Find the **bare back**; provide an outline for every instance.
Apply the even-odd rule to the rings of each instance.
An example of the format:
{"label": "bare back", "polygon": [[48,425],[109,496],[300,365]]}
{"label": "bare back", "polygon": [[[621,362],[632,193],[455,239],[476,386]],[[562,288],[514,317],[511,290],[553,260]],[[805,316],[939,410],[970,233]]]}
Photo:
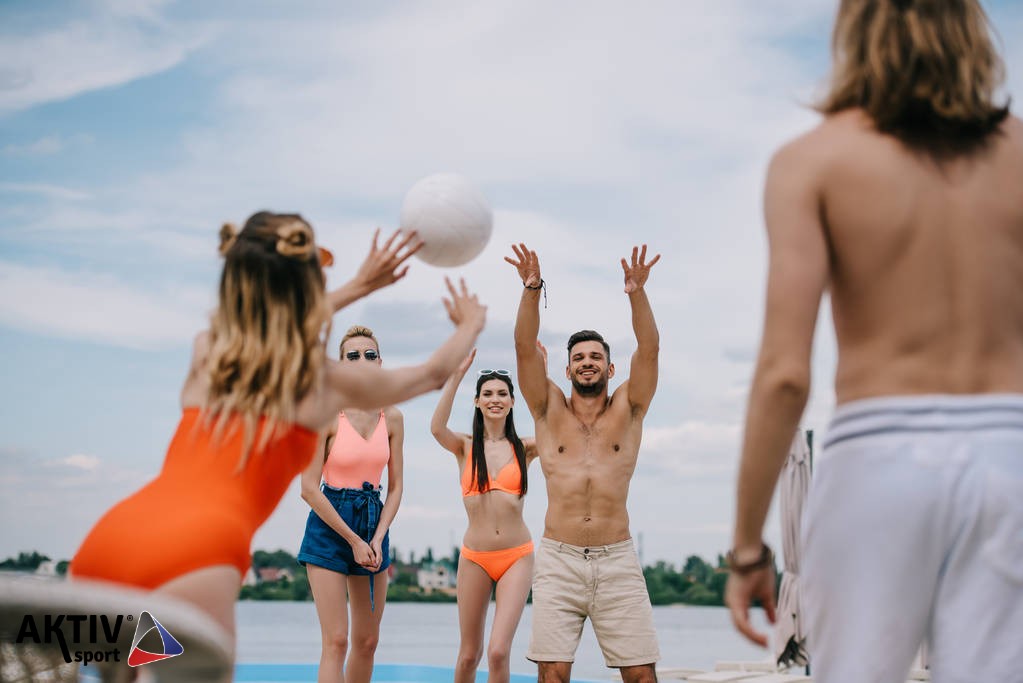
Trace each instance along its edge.
{"label": "bare back", "polygon": [[562,392],[553,382],[549,382],[549,398],[546,416],[536,420],[536,443],[547,485],[548,500],[544,537],[578,546],[606,545],[630,538],[629,518],[626,506],[631,478],[636,467],[642,432],[642,415],[634,412],[627,399],[627,384],[622,385],[607,402],[606,409],[593,417],[577,416]]}
{"label": "bare back", "polygon": [[840,359],[835,384],[838,404],[865,397],[897,394],[1023,392],[1023,122],[1011,117],[981,150],[939,162],[873,130],[863,113],[852,111],[832,116],[800,141],[816,159],[823,224],[829,249],[829,285]]}
{"label": "bare back", "polygon": [[[316,383],[316,388],[303,398],[297,406],[295,422],[314,431],[322,431],[329,428],[334,424],[341,401],[337,391],[326,382],[322,380]],[[209,377],[204,370],[209,352],[209,331],[204,331],[197,335],[193,344],[193,350],[189,371],[181,391],[180,400],[183,408],[205,405],[210,385]],[[329,367],[336,366],[337,362],[327,358],[325,362],[324,375]]]}

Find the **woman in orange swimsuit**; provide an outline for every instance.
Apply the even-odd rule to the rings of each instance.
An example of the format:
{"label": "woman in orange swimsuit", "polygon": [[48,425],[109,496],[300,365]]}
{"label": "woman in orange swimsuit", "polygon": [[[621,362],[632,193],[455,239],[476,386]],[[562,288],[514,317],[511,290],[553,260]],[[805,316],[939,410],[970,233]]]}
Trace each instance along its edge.
{"label": "woman in orange swimsuit", "polygon": [[234,603],[249,565],[249,546],[255,532],[273,511],[290,482],[307,467],[318,447],[319,434],[335,422],[342,406],[364,409],[397,403],[439,387],[470,350],[484,323],[485,310],[463,284],[456,290],[448,281],[449,299],[444,302],[456,330],[425,364],[387,371],[372,363],[337,363],[326,358],[324,344],[332,314],[346,305],[405,276],[404,263],[419,246],[414,236],[396,233],[379,248],[377,232],[369,254],[351,281],[328,294],[321,260],[326,260],[315,244],[312,228],[298,215],[261,212],[251,216],[239,233],[229,224],[221,229],[221,253],[224,257],[218,302],[209,330],[198,335],[181,396],[183,415],[160,472],[153,481],[109,511],[92,529],[73,559],[69,570],[75,578],[110,581],[145,588],[195,603],[233,634]]}
{"label": "woman in orange swimsuit", "polygon": [[[361,410],[346,408],[338,417],[325,446],[323,458],[315,458],[302,475],[302,496],[311,507],[298,559],[306,568],[321,627],[322,645],[317,683],[369,683],[388,586],[389,548],[389,527],[399,507],[403,489],[403,415],[392,405],[383,409]],[[346,332],[340,344],[340,363],[381,363],[379,345],[371,329],[355,325]],[[387,470],[387,497],[381,502],[381,479],[385,466]],[[349,608],[351,613],[351,634],[349,638]]]}
{"label": "woman in orange swimsuit", "polygon": [[473,434],[455,433],[447,427],[458,386],[475,357],[475,349],[447,381],[431,422],[431,431],[438,442],[457,457],[464,503],[469,521],[458,563],[457,594],[460,628],[460,644],[455,677],[456,683],[468,683],[476,680],[476,671],[483,654],[484,624],[491,594],[496,583],[496,608],[487,651],[489,682],[504,682],[510,679],[509,655],[512,641],[531,586],[533,563],[533,544],[522,516],[528,465],[537,456],[534,438],[519,439],[513,423],[514,388],[508,370],[481,370],[476,385]]}

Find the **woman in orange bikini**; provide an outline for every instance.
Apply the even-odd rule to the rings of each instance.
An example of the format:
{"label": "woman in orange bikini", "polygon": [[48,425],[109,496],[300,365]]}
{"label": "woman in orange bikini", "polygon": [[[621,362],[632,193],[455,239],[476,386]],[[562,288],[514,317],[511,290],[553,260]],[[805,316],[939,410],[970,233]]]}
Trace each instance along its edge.
{"label": "woman in orange bikini", "polygon": [[[397,408],[390,406],[383,409],[361,410],[347,408],[340,414],[326,442],[323,458],[315,458],[302,475],[302,497],[311,507],[298,559],[306,568],[321,627],[322,647],[317,683],[369,683],[387,591],[389,565],[389,527],[399,507],[403,489],[403,415]],[[340,347],[340,363],[381,363],[379,345],[371,329],[354,325],[343,336]],[[387,497],[381,502],[381,477],[387,467]],[[351,612],[351,634],[349,638],[349,608]]]}
{"label": "woman in orange bikini", "polygon": [[275,508],[291,481],[308,466],[320,442],[319,434],[334,423],[342,406],[366,409],[400,402],[439,387],[472,347],[484,323],[485,309],[465,288],[448,285],[450,299],[444,302],[456,330],[425,364],[387,371],[372,363],[338,363],[327,359],[323,343],[332,314],[346,305],[405,276],[404,263],[419,246],[412,234],[400,240],[398,232],[378,248],[376,234],[369,254],[352,280],[334,292],[325,292],[325,278],[311,226],[298,215],[261,212],[251,216],[239,233],[230,224],[221,229],[221,252],[225,259],[218,300],[209,330],[198,335],[181,396],[183,415],[158,477],[112,509],[91,530],[71,563],[70,572],[77,579],[104,580],[144,588],[192,602],[234,634],[234,603],[250,563],[249,548],[254,533]]}
{"label": "woman in orange bikini", "polygon": [[531,586],[533,563],[533,544],[522,516],[528,466],[537,455],[533,438],[519,439],[513,423],[514,388],[508,370],[481,370],[476,383],[475,406],[472,434],[454,433],[447,426],[458,386],[475,357],[474,349],[446,383],[431,422],[432,434],[441,445],[455,455],[459,466],[463,500],[469,520],[458,562],[457,593],[460,628],[460,644],[455,677],[455,683],[468,683],[476,680],[476,671],[483,654],[484,624],[491,594],[496,583],[496,607],[488,648],[488,682],[503,683],[510,679],[509,655],[512,641]]}

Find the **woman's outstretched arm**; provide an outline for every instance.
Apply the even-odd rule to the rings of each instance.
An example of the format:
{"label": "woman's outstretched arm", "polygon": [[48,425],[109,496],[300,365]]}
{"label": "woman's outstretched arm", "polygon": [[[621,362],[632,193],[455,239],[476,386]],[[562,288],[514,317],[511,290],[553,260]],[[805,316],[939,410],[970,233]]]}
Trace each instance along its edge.
{"label": "woman's outstretched arm", "polygon": [[476,349],[474,348],[447,380],[444,386],[431,420],[431,433],[440,445],[457,456],[463,455],[463,448],[466,435],[454,432],[448,426],[458,386],[472,363],[476,354]]}
{"label": "woman's outstretched arm", "polygon": [[333,313],[379,289],[390,285],[405,277],[409,266],[404,263],[421,248],[422,244],[414,231],[406,234],[399,230],[394,232],[382,246],[378,245],[380,229],[375,232],[369,253],[353,278],[339,288],[328,293],[327,299]]}
{"label": "woman's outstretched arm", "polygon": [[456,327],[451,336],[423,364],[393,369],[383,369],[374,364],[328,363],[326,370],[326,380],[330,395],[323,407],[326,412],[335,413],[346,407],[361,409],[377,409],[382,406],[395,405],[435,389],[439,389],[469,353],[485,323],[486,309],[468,290],[463,280],[457,290],[450,281],[446,281],[450,297],[444,301],[449,317]]}

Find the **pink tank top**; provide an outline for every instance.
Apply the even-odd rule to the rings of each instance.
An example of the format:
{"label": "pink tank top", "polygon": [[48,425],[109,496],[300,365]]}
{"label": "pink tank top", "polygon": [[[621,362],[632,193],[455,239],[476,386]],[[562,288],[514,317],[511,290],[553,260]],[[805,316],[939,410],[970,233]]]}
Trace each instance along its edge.
{"label": "pink tank top", "polygon": [[379,488],[383,470],[390,458],[389,440],[383,411],[381,411],[377,424],[368,439],[364,439],[354,428],[343,413],[339,414],[337,431],[323,469],[323,478],[326,484],[334,488],[347,488],[362,489],[364,482],[369,482],[375,488]]}

